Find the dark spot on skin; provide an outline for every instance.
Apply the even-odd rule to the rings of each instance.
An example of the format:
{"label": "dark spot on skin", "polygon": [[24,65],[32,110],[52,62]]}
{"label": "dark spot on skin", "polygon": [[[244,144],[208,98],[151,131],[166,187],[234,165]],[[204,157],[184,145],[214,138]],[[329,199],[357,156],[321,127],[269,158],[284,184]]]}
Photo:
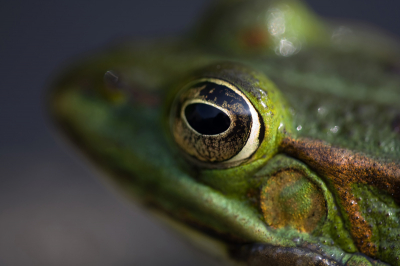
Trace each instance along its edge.
{"label": "dark spot on skin", "polygon": [[398,114],[394,119],[391,124],[391,127],[393,131],[399,134],[400,134],[400,114]]}
{"label": "dark spot on skin", "polygon": [[247,49],[252,50],[257,49],[255,50],[260,49],[267,46],[270,40],[269,41],[269,36],[265,31],[263,27],[250,27],[252,28],[245,29],[241,34],[240,39],[241,41]]}
{"label": "dark spot on skin", "polygon": [[386,72],[396,75],[400,75],[400,63],[398,62],[392,62],[388,63],[384,65],[384,70],[385,68]]}

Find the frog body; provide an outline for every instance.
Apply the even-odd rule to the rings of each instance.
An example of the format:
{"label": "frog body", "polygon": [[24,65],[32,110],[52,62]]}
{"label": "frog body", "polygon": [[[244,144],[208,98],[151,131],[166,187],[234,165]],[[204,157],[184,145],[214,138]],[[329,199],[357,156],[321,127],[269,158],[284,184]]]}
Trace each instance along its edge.
{"label": "frog body", "polygon": [[[400,78],[396,72],[398,53],[396,44],[375,32],[367,34],[350,34],[349,29],[326,26],[299,1],[263,1],[219,1],[193,32],[182,37],[123,43],[74,65],[56,81],[50,95],[50,110],[58,126],[92,161],[108,173],[111,179],[128,196],[171,219],[206,235],[218,243],[225,257],[252,265],[351,265],[400,265],[400,228],[399,224],[400,178]],[[227,127],[216,132],[205,117],[216,111],[220,120],[211,120],[211,125]]]}

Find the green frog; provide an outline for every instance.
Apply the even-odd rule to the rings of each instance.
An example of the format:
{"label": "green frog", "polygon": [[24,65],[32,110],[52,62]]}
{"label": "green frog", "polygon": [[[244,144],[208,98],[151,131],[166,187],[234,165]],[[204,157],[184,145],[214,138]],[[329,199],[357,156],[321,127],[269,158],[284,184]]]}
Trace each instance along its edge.
{"label": "green frog", "polygon": [[49,110],[58,127],[91,161],[107,173],[109,180],[125,194],[192,239],[205,249],[233,264],[264,265],[400,265],[400,100],[399,49],[395,42],[373,29],[324,23],[299,0],[221,0],[215,2],[190,32],[182,36],[120,43],[73,65],[55,81],[49,96]]}

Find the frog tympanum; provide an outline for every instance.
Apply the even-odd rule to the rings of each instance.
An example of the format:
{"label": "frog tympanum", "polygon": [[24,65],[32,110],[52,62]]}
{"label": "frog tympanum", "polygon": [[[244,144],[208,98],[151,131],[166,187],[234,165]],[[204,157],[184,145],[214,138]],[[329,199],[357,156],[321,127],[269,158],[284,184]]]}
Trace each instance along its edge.
{"label": "frog tympanum", "polygon": [[194,239],[201,238],[228,260],[251,265],[400,265],[400,98],[399,51],[396,43],[373,29],[324,23],[299,1],[289,0],[221,0],[213,5],[191,32],[183,36],[121,43],[72,66],[54,82],[49,98],[50,111],[57,125],[94,163],[107,172],[111,180],[126,194],[186,232]]}

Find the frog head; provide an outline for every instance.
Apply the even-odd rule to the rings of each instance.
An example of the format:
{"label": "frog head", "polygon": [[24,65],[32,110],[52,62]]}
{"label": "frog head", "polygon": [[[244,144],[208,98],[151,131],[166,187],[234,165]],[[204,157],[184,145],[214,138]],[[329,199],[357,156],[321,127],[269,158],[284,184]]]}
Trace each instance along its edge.
{"label": "frog head", "polygon": [[[128,197],[133,199],[210,250],[228,259],[253,265],[385,265],[376,259],[399,266],[400,249],[399,204],[400,171],[397,124],[399,111],[393,103],[398,96],[376,98],[374,102],[368,101],[373,93],[368,86],[359,88],[356,95],[340,87],[349,84],[349,78],[338,70],[357,58],[358,66],[367,69],[373,66],[378,77],[373,86],[393,84],[386,91],[398,90],[400,78],[379,71],[383,58],[380,53],[363,55],[334,48],[308,34],[315,25],[309,22],[312,16],[298,1],[288,1],[284,7],[305,20],[304,25],[289,24],[290,28],[310,44],[292,55],[276,53],[275,41],[261,47],[257,53],[231,39],[244,27],[240,18],[229,34],[232,46],[221,51],[225,37],[221,39],[202,29],[197,38],[165,39],[124,44],[92,57],[73,66],[55,82],[49,98],[51,113],[56,123],[74,144],[108,175],[110,181]],[[260,3],[268,14],[275,12],[281,2],[235,1],[228,5],[222,1],[228,7],[238,5],[242,8],[229,8],[215,25],[224,28],[227,18],[234,18],[239,10],[260,10]],[[377,148],[378,140],[390,143],[383,151]],[[371,142],[356,142],[367,132]],[[372,119],[379,130],[375,132],[368,123]],[[327,76],[323,69],[338,71]],[[208,37],[211,46],[202,44]],[[247,21],[259,23],[251,17]],[[385,112],[383,117],[376,110]]]}
{"label": "frog head", "polygon": [[282,56],[290,56],[296,54],[305,46],[319,46],[327,44],[328,32],[325,25],[319,22],[318,17],[300,1],[287,0],[281,1],[272,0],[268,1],[257,0],[247,1],[242,1],[216,1],[205,14],[207,14],[198,24],[195,30],[193,39],[204,47],[209,47],[217,49],[221,52],[228,52],[237,54],[256,55],[272,53]]}

